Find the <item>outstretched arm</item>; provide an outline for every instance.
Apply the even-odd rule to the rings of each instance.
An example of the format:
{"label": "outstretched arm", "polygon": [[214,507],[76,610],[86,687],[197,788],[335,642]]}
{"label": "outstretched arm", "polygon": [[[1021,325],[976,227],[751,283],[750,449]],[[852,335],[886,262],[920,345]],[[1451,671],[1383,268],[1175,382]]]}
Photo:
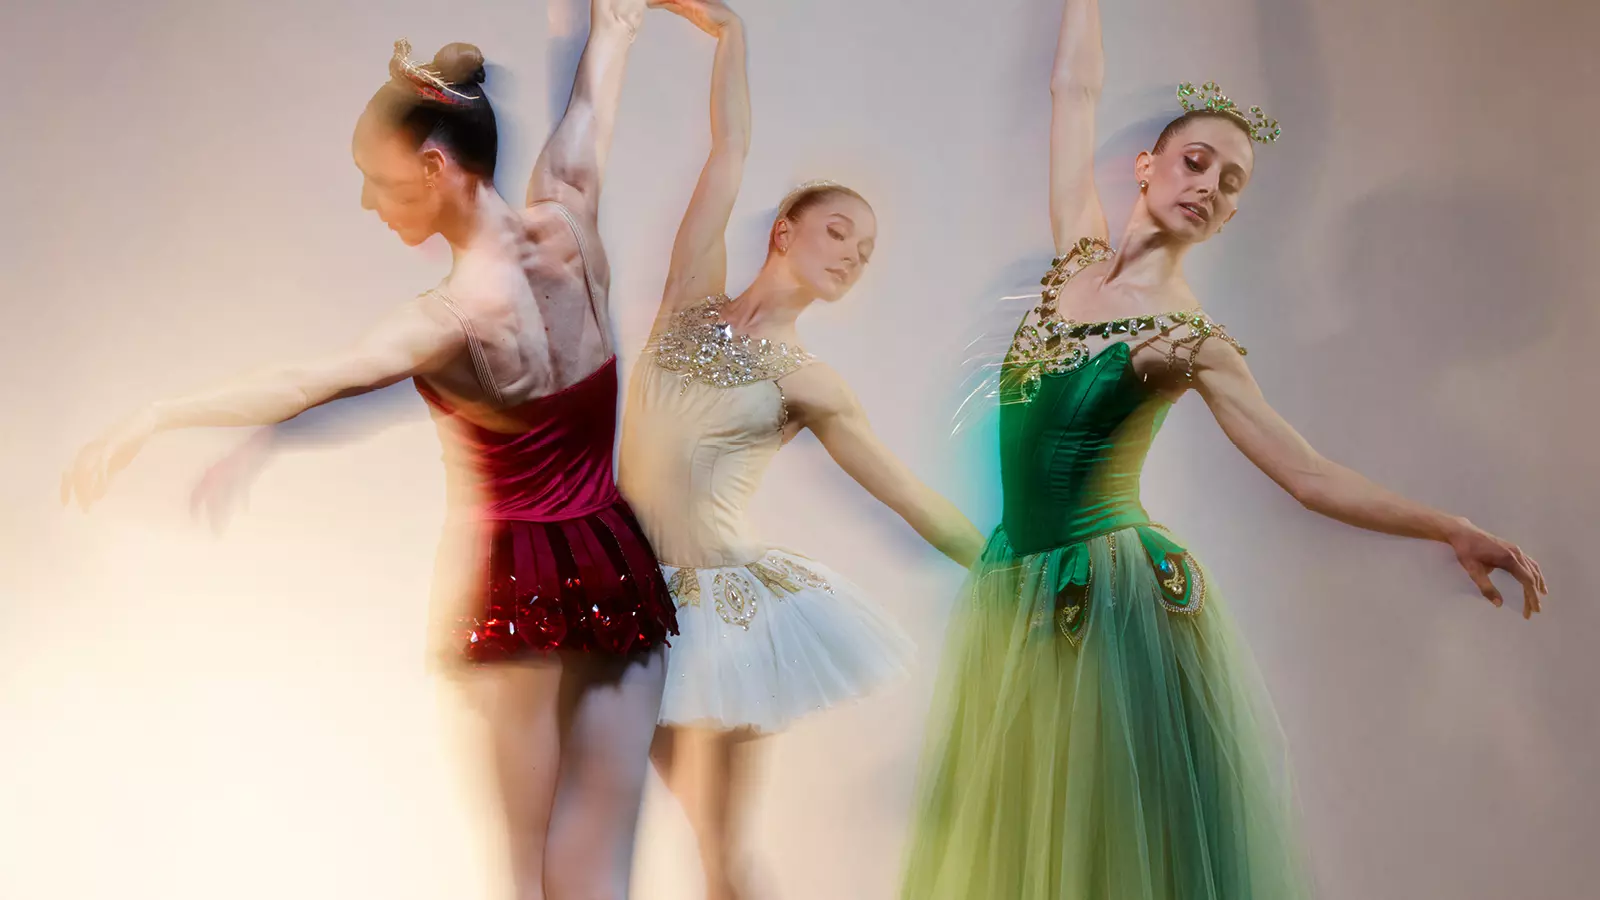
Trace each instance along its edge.
{"label": "outstretched arm", "polygon": [[111,477],[132,460],[146,440],[157,432],[187,427],[271,425],[338,398],[366,393],[408,378],[437,371],[465,349],[465,336],[457,320],[437,302],[422,296],[400,307],[350,348],[303,363],[277,366],[237,378],[206,391],[150,405],[83,449],[62,481],[63,502],[75,495],[85,509],[103,494]]}
{"label": "outstretched arm", "polygon": [[205,471],[192,488],[190,498],[191,513],[197,518],[208,519],[213,529],[219,533],[235,510],[247,507],[249,494],[255,482],[273,459],[285,451],[324,448],[353,442],[381,432],[406,418],[406,413],[414,411],[415,394],[392,385],[339,404],[337,412],[329,405],[310,410],[288,421],[254,429]]}
{"label": "outstretched arm", "polygon": [[575,74],[572,92],[563,118],[544,146],[530,178],[526,201],[530,205],[542,200],[555,200],[593,221],[597,211],[601,183],[621,95],[628,53],[647,6],[646,0],[592,0],[589,35]]}
{"label": "outstretched arm", "polygon": [[1066,0],[1051,82],[1052,106],[1050,149],[1050,211],[1052,231],[1058,255],[1085,237],[1110,238],[1105,215],[1094,182],[1095,114],[1104,79],[1104,58],[1098,0]]}
{"label": "outstretched arm", "polygon": [[1353,526],[1382,533],[1449,543],[1463,568],[1483,595],[1498,607],[1504,600],[1489,578],[1494,569],[1506,570],[1524,586],[1524,618],[1541,610],[1540,597],[1547,591],[1539,566],[1518,547],[1480,529],[1465,520],[1409,500],[1320,455],[1269,405],[1240,354],[1231,346],[1219,340],[1204,343],[1195,356],[1194,378],[1199,391],[1226,435],[1250,461],[1309,510]]}
{"label": "outstretched arm", "polygon": [[876,436],[861,405],[842,377],[826,366],[816,362],[782,379],[786,400],[797,421],[815,434],[836,463],[871,495],[899,515],[931,545],[964,567],[970,567],[982,553],[985,538],[954,505],[919,480]]}
{"label": "outstretched arm", "polygon": [[663,299],[663,313],[670,313],[684,305],[726,290],[726,230],[741,184],[750,141],[751,121],[743,22],[720,0],[657,0],[655,5],[680,14],[717,39],[711,87],[711,149],[675,239]]}

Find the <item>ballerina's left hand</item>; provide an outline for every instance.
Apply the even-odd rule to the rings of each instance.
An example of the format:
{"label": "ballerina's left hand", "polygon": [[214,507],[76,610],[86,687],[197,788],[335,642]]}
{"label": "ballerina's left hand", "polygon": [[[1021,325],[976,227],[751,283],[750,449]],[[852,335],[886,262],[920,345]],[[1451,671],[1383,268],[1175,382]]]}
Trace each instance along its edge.
{"label": "ballerina's left hand", "polygon": [[62,504],[70,503],[75,495],[80,509],[87,511],[91,505],[103,496],[112,478],[130,463],[157,429],[154,414],[147,409],[130,417],[98,439],[84,446],[79,452],[73,464],[63,475],[61,487]]}
{"label": "ballerina's left hand", "polygon": [[739,16],[721,0],[649,0],[649,4],[652,8],[663,9],[680,15],[711,36],[716,37]]}
{"label": "ballerina's left hand", "polygon": [[1497,568],[1508,572],[1520,582],[1524,591],[1524,619],[1530,619],[1533,614],[1542,611],[1541,597],[1547,594],[1546,584],[1538,564],[1518,547],[1463,520],[1460,526],[1450,537],[1448,542],[1456,554],[1458,561],[1482,594],[1497,607],[1503,605],[1503,597],[1490,579],[1490,573]]}
{"label": "ballerina's left hand", "polygon": [[221,534],[236,509],[247,508],[250,488],[270,457],[276,437],[275,427],[269,426],[260,429],[207,470],[191,491],[190,502],[191,515],[197,520],[206,519],[214,533]]}

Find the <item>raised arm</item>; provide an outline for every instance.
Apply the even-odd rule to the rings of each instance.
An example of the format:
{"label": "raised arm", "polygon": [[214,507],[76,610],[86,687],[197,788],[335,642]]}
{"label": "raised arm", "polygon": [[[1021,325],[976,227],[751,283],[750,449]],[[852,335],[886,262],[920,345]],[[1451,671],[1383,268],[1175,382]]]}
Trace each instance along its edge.
{"label": "raised arm", "polygon": [[592,0],[589,35],[575,74],[572,92],[564,116],[544,146],[531,175],[527,195],[528,205],[544,200],[556,200],[592,221],[597,213],[601,183],[621,95],[628,54],[647,7],[647,0]]}
{"label": "raised arm", "polygon": [[1052,109],[1050,148],[1050,218],[1056,250],[1059,255],[1085,236],[1109,240],[1107,221],[1094,181],[1095,114],[1104,79],[1104,58],[1098,0],[1066,0],[1051,81]]}
{"label": "raised arm", "polygon": [[427,296],[411,301],[386,317],[369,333],[347,349],[302,363],[276,366],[232,380],[190,396],[153,403],[82,449],[62,483],[62,498],[65,503],[75,495],[84,509],[102,496],[111,478],[132,460],[147,439],[160,431],[202,426],[243,426],[275,424],[338,398],[362,394],[414,376],[437,371],[465,350],[465,335],[455,317]]}
{"label": "raised arm", "polygon": [[870,494],[901,517],[931,545],[964,567],[969,567],[979,558],[985,542],[981,533],[954,505],[919,480],[876,436],[861,405],[842,377],[826,366],[816,362],[784,378],[783,385],[786,401],[798,422],[812,431],[837,464]]}
{"label": "raised arm", "polygon": [[1468,521],[1419,504],[1376,484],[1352,470],[1326,459],[1307,443],[1268,403],[1241,356],[1233,347],[1219,340],[1205,343],[1195,355],[1195,384],[1226,435],[1251,462],[1310,511],[1366,530],[1445,543],[1452,547],[1459,562],[1482,594],[1498,607],[1504,600],[1489,578],[1494,569],[1506,570],[1524,586],[1524,618],[1540,611],[1546,587],[1539,565],[1516,546],[1474,526]]}
{"label": "raised arm", "polygon": [[652,4],[680,14],[717,39],[711,86],[711,149],[674,242],[663,298],[663,314],[668,314],[684,305],[724,291],[726,278],[726,230],[741,184],[750,141],[751,123],[743,21],[719,0],[660,0]]}

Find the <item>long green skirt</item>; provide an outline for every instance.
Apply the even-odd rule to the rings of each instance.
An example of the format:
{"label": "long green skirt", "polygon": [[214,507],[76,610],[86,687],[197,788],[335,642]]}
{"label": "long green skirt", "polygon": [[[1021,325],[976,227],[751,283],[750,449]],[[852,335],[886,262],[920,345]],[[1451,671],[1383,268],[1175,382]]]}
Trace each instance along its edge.
{"label": "long green skirt", "polygon": [[919,804],[902,892],[903,900],[1296,900],[1310,895],[1293,823],[1282,736],[1253,662],[1197,562],[1157,526],[1139,526],[1028,556],[1017,557],[998,531],[971,576],[953,622],[919,780]]}

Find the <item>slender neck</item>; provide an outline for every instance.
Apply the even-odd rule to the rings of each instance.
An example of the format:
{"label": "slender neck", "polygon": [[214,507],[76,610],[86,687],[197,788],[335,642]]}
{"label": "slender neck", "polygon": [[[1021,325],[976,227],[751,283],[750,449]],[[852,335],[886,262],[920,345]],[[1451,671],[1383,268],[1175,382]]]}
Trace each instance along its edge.
{"label": "slender neck", "polygon": [[774,254],[746,290],[735,298],[725,317],[742,332],[785,335],[793,334],[799,316],[815,299],[814,292],[802,285],[782,263],[781,258]]}
{"label": "slender neck", "polygon": [[1144,291],[1165,291],[1186,285],[1182,262],[1193,244],[1178,240],[1159,228],[1149,213],[1141,196],[1123,234],[1119,251],[1102,283]]}
{"label": "slender neck", "polygon": [[463,200],[448,207],[442,213],[443,222],[438,232],[451,244],[453,259],[458,260],[465,254],[488,247],[497,247],[504,244],[509,218],[516,215],[489,182],[476,181]]}

